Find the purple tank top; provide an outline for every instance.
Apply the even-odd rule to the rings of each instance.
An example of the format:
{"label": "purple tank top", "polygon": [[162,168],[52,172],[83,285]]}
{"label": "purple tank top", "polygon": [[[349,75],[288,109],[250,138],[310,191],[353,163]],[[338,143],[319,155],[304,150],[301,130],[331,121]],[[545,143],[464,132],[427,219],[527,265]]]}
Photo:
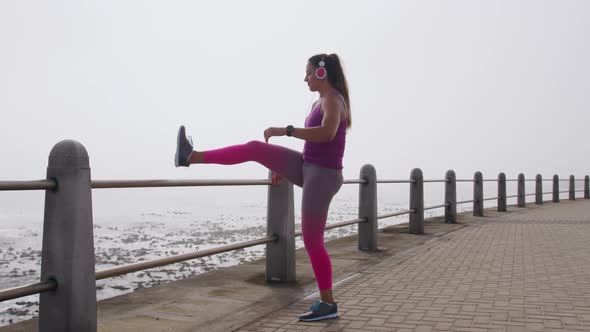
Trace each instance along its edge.
{"label": "purple tank top", "polygon": [[[341,121],[337,131],[332,141],[320,143],[316,142],[305,141],[303,152],[303,157],[304,161],[312,163],[319,166],[334,169],[342,169],[343,167],[342,161],[345,149],[346,135],[348,120],[346,119]],[[321,112],[321,104],[318,103],[317,105],[308,116],[305,121],[305,128],[321,126],[323,115]]]}

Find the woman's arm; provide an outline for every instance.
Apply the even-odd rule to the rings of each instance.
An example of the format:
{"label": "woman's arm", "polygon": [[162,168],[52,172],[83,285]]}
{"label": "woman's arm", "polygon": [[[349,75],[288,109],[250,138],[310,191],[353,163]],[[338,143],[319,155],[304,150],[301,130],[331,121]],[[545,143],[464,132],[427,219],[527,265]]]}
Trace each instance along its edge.
{"label": "woman's arm", "polygon": [[[335,136],[341,121],[341,115],[343,114],[342,105],[336,96],[327,96],[322,106],[323,112],[323,118],[320,126],[307,128],[294,128],[292,135],[293,137],[312,142],[331,142]],[[272,127],[265,130],[264,135],[267,142],[270,137],[275,136],[285,136],[287,132],[286,128],[280,127]]]}

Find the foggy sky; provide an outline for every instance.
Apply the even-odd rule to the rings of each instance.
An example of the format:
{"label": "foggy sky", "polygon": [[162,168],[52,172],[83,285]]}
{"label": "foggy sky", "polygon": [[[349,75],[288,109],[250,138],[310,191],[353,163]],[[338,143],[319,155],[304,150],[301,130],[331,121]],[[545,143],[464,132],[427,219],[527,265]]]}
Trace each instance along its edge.
{"label": "foggy sky", "polygon": [[[302,125],[315,96],[303,81],[307,59],[318,52],[337,53],[341,57],[350,86],[353,126],[347,136],[344,178],[356,178],[363,163],[375,164],[379,177],[407,178],[414,167],[422,168],[425,178],[442,178],[446,169],[454,169],[460,178],[470,178],[476,170],[493,179],[503,170],[510,178],[523,171],[529,178],[537,174],[590,175],[587,137],[590,82],[590,4],[586,1],[150,1],[72,1],[0,0],[0,180],[30,180],[44,178],[48,155],[53,145],[63,139],[78,139],[88,150],[94,179],[219,178],[264,178],[267,173],[261,165],[249,164],[229,167],[201,165],[187,169],[174,169],[173,160],[177,127],[184,124],[199,150],[263,139],[263,130],[269,126]],[[271,142],[300,150],[304,142],[291,138],[271,138]]]}

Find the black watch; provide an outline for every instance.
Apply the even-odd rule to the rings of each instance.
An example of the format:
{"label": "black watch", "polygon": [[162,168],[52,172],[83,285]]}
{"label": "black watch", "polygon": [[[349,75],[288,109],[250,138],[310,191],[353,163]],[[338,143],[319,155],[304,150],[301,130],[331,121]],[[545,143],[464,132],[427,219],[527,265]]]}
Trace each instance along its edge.
{"label": "black watch", "polygon": [[292,125],[288,125],[286,128],[286,135],[290,137],[291,137],[293,132],[294,132],[294,127]]}

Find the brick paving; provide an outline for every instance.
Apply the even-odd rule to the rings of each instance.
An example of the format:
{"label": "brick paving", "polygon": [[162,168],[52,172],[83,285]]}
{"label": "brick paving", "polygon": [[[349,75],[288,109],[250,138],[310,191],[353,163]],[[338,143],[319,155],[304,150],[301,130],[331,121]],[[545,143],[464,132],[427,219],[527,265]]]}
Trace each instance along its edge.
{"label": "brick paving", "polygon": [[504,331],[590,331],[590,200],[576,200],[556,204],[548,203],[536,209],[517,209],[513,212],[480,219],[459,230],[429,241],[420,246],[385,260],[337,284],[333,290],[339,304],[340,318],[316,323],[297,322],[296,316],[305,310],[318,295],[314,295],[275,312],[250,325],[243,327],[241,331]]}

